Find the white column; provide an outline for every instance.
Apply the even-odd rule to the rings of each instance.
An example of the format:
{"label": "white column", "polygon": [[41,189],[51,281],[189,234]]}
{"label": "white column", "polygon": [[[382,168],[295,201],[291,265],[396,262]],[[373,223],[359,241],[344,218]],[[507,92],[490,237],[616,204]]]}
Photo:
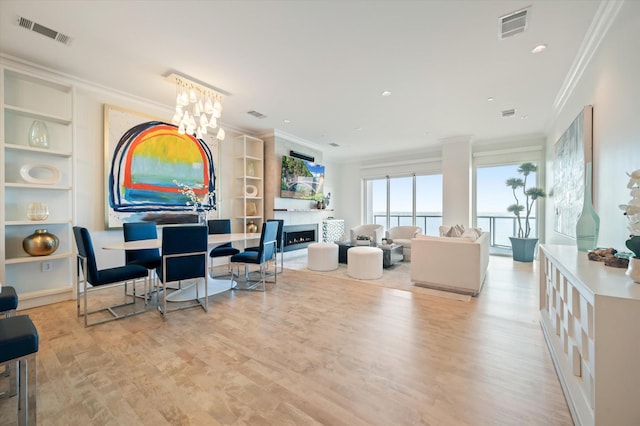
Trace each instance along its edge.
{"label": "white column", "polygon": [[466,227],[471,226],[472,220],[472,159],[471,136],[457,136],[439,140],[443,144],[442,153],[443,191],[443,225],[448,226],[457,224],[461,224]]}

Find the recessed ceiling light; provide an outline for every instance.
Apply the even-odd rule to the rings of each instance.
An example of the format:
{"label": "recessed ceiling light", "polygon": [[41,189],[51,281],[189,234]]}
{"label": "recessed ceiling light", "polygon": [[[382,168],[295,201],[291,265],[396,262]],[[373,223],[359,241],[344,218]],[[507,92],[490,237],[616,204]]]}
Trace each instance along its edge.
{"label": "recessed ceiling light", "polygon": [[291,122],[289,119],[284,119],[283,122],[287,124]]}
{"label": "recessed ceiling light", "polygon": [[547,47],[547,45],[545,44],[541,44],[535,47],[531,50],[531,53],[539,53],[544,51]]}
{"label": "recessed ceiling light", "polygon": [[493,101],[495,99],[492,97],[488,97],[487,100],[489,102]]}
{"label": "recessed ceiling light", "polygon": [[391,94],[391,92],[387,90],[386,90],[382,92],[381,91],[381,95],[387,97],[385,96],[390,96]]}
{"label": "recessed ceiling light", "polygon": [[363,130],[362,127],[357,127],[353,130],[358,131],[362,131]]}
{"label": "recessed ceiling light", "polygon": [[522,114],[521,119],[523,119],[523,120],[528,118],[528,116],[527,115],[523,115]]}

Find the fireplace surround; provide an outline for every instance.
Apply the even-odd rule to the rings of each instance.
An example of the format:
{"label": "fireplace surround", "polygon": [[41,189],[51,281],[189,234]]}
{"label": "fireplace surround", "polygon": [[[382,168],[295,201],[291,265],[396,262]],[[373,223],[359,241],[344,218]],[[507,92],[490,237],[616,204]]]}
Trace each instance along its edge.
{"label": "fireplace surround", "polygon": [[283,229],[284,252],[297,250],[305,248],[310,244],[318,241],[318,224],[302,224],[300,225],[285,225]]}

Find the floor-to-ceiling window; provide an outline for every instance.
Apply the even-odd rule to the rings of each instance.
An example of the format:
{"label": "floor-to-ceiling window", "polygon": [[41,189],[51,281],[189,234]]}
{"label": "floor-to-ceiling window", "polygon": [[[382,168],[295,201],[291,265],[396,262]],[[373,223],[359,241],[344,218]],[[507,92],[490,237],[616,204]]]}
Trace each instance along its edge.
{"label": "floor-to-ceiling window", "polygon": [[[475,212],[477,225],[490,234],[491,250],[492,254],[511,254],[511,243],[508,237],[517,236],[519,224],[516,216],[507,210],[509,206],[516,204],[512,189],[506,183],[508,179],[515,178],[524,179],[523,175],[518,172],[521,163],[480,166],[476,167],[475,180]],[[531,231],[530,236],[533,238],[538,236],[539,222],[537,213],[540,207],[536,201],[530,216]],[[527,188],[540,185],[538,172],[531,172],[527,177]],[[518,204],[524,205],[525,199],[522,192],[522,188],[517,188]],[[525,212],[521,212],[521,216],[523,229]]]}
{"label": "floor-to-ceiling window", "polygon": [[367,223],[375,223],[384,225],[386,229],[397,226],[418,226],[422,228],[423,232],[432,235],[438,235],[438,228],[442,222],[442,175],[438,174],[431,175],[415,175],[365,179],[366,193],[366,213]]}

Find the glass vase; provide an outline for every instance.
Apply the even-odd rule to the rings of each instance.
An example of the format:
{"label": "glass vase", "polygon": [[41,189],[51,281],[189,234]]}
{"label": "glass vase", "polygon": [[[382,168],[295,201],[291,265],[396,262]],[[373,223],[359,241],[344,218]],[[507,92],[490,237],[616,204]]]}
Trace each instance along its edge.
{"label": "glass vase", "polygon": [[593,207],[592,200],[592,163],[590,162],[585,165],[585,186],[584,199],[582,211],[576,225],[576,239],[578,250],[584,252],[595,249],[597,245],[599,230],[599,224],[600,220]]}
{"label": "glass vase", "polygon": [[27,207],[27,218],[32,221],[41,221],[47,219],[49,215],[49,210],[47,204],[43,202],[30,202]]}
{"label": "glass vase", "polygon": [[48,129],[45,122],[38,120],[34,120],[30,128],[29,133],[29,137],[28,142],[31,147],[49,149],[49,138]]}

